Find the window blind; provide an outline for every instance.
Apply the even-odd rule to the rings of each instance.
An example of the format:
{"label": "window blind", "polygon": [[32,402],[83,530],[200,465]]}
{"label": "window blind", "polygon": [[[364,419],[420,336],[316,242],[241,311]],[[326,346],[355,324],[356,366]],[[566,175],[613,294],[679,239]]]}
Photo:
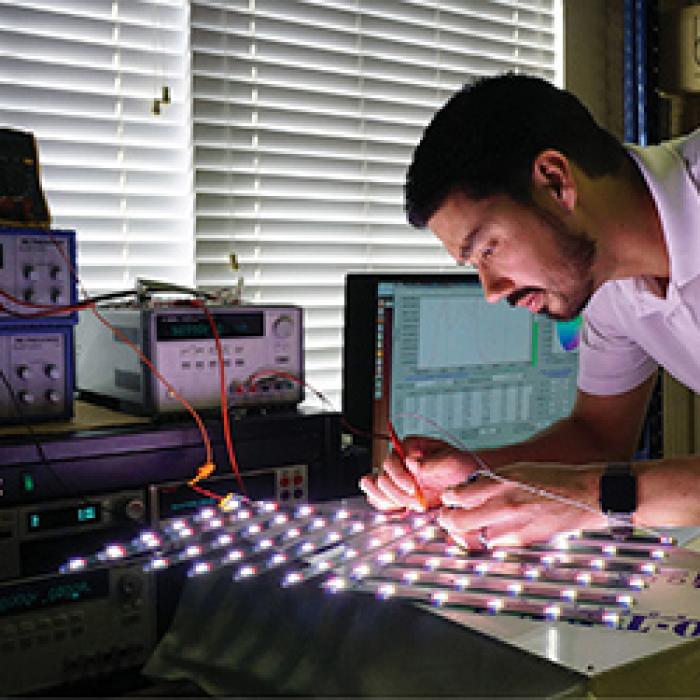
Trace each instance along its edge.
{"label": "window blind", "polygon": [[191,28],[195,189],[196,277],[201,286],[222,286],[232,282],[229,254],[237,255],[247,300],[266,303],[298,303],[305,308],[306,380],[340,406],[344,274],[349,270],[443,268],[453,264],[430,233],[409,228],[403,212],[403,185],[405,170],[418,139],[436,109],[460,86],[475,77],[509,70],[533,73],[561,83],[559,0],[191,0]]}
{"label": "window blind", "polygon": [[[76,229],[79,243],[79,274],[89,292],[131,288],[136,276],[193,284],[194,278],[191,154],[191,120],[189,66],[189,7],[186,0],[60,0],[0,0],[0,124],[35,133],[38,145],[42,180],[55,228]],[[160,114],[152,114],[155,99],[162,97],[163,85],[169,88],[171,104],[160,104]]]}

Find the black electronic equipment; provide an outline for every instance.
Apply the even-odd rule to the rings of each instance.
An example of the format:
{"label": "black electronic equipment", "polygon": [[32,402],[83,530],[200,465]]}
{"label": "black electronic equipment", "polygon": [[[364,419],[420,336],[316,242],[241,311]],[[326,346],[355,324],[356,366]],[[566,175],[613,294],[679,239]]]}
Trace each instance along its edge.
{"label": "black electronic equipment", "polygon": [[[569,322],[556,322],[502,302],[490,304],[484,298],[477,276],[471,272],[371,273],[348,273],[345,284],[345,318],[343,380],[343,412],[350,424],[367,433],[386,434],[389,417],[401,438],[409,434],[431,435],[466,444],[470,448],[492,447],[524,439],[569,413],[575,399],[580,318]],[[357,437],[357,442],[371,448],[372,466],[378,467],[389,449],[386,440]]]}

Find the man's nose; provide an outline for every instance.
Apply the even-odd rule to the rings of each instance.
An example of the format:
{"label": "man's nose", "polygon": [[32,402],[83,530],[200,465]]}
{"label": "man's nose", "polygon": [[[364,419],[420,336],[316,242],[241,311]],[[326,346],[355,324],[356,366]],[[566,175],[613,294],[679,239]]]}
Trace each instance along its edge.
{"label": "man's nose", "polygon": [[480,270],[479,275],[483,290],[484,296],[489,303],[496,303],[512,292],[515,288],[514,282],[507,277]]}

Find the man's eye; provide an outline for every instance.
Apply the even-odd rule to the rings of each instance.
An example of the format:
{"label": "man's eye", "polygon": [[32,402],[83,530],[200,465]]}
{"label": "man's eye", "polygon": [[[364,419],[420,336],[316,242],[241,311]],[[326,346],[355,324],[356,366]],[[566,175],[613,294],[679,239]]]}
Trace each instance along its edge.
{"label": "man's eye", "polygon": [[489,258],[494,252],[494,247],[492,246],[485,246],[480,252],[480,259],[483,260]]}

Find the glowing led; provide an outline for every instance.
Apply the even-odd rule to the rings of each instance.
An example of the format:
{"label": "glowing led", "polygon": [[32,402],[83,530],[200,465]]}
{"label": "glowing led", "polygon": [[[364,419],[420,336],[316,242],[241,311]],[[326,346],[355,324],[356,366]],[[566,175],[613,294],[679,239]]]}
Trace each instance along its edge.
{"label": "glowing led", "polygon": [[346,582],[344,578],[337,576],[328,580],[324,585],[326,589],[333,593],[343,590],[346,586]]}
{"label": "glowing led", "polygon": [[311,529],[318,529],[323,528],[326,524],[326,520],[322,518],[318,517],[313,520],[310,525]]}
{"label": "glowing led", "polygon": [[395,557],[394,553],[390,551],[385,551],[380,553],[377,557],[377,561],[382,564],[388,564],[394,561]]}
{"label": "glowing led", "polygon": [[232,543],[233,537],[229,534],[224,533],[218,536],[215,542],[217,546],[222,547],[227,546]]}
{"label": "glowing led", "polygon": [[310,542],[306,542],[302,543],[299,548],[300,553],[303,554],[307,554],[311,553],[315,549],[314,545]]}
{"label": "glowing led", "polygon": [[226,553],[224,558],[224,562],[231,563],[239,561],[243,558],[243,553],[239,550],[231,550]]}
{"label": "glowing led", "polygon": [[564,599],[568,601],[574,601],[577,596],[577,591],[574,589],[568,588],[564,589],[560,592],[560,596]]}
{"label": "glowing led", "polygon": [[457,546],[455,545],[450,545],[446,547],[445,552],[448,556],[452,557],[454,556],[458,556],[462,554],[462,550]]}
{"label": "glowing led", "polygon": [[386,523],[388,519],[386,515],[380,513],[375,515],[373,521],[375,525],[383,524]]}
{"label": "glowing led", "polygon": [[303,518],[307,517],[312,514],[314,510],[311,506],[307,505],[302,505],[304,506],[300,506],[296,513],[296,517]]}
{"label": "glowing led", "polygon": [[279,513],[274,517],[273,522],[276,525],[281,525],[287,523],[289,519],[286,513]]}
{"label": "glowing led", "polygon": [[523,588],[522,584],[518,582],[512,582],[508,584],[507,589],[510,593],[514,595],[518,595],[522,592]]}
{"label": "glowing led", "polygon": [[83,558],[71,558],[67,564],[66,569],[69,571],[77,571],[82,569],[86,567],[87,561]]}
{"label": "glowing led", "polygon": [[151,570],[158,570],[166,568],[168,566],[169,562],[167,558],[159,557],[152,559],[149,563],[147,568]]}
{"label": "glowing led", "polygon": [[444,604],[448,602],[449,598],[449,594],[445,590],[435,591],[431,596],[431,599],[434,604],[439,606]]}
{"label": "glowing led", "polygon": [[643,578],[639,576],[632,576],[629,580],[629,585],[631,588],[640,590],[645,587],[645,583]]}
{"label": "glowing led", "polygon": [[537,569],[532,567],[529,567],[525,569],[524,574],[528,579],[535,579],[539,578],[541,572]]}
{"label": "glowing led", "polygon": [[490,611],[496,613],[503,609],[504,605],[503,600],[499,598],[495,598],[488,601],[487,606]]}
{"label": "glowing led", "polygon": [[268,538],[264,538],[257,545],[260,550],[270,549],[268,548],[272,547],[273,543],[272,539]]}
{"label": "glowing led", "polygon": [[657,569],[656,565],[651,562],[644,562],[640,568],[642,572],[648,574],[652,574],[656,573]]}
{"label": "glowing led", "polygon": [[175,520],[170,523],[170,528],[177,531],[187,527],[185,521],[181,520]]}
{"label": "glowing led", "polygon": [[274,567],[284,563],[287,561],[287,557],[284,553],[278,552],[271,557],[269,561],[269,565]]}
{"label": "glowing led", "polygon": [[241,566],[237,572],[237,577],[242,578],[248,578],[254,576],[256,573],[256,568],[251,565],[245,565]]}
{"label": "glowing led", "polygon": [[108,559],[112,560],[121,558],[126,555],[126,550],[120,545],[108,545],[104,551],[104,556]]}
{"label": "glowing led", "polygon": [[411,584],[416,582],[420,576],[419,572],[414,570],[410,570],[403,573],[403,580],[407,583]]}
{"label": "glowing led", "polygon": [[474,569],[477,573],[481,575],[486,574],[489,570],[489,564],[486,562],[478,562],[474,567]]}
{"label": "glowing led", "polygon": [[425,567],[430,570],[434,570],[440,567],[441,561],[438,557],[432,557],[427,559],[425,563]]}
{"label": "glowing led", "polygon": [[491,553],[494,560],[503,561],[507,558],[508,554],[505,550],[496,550]]}
{"label": "glowing led", "polygon": [[455,579],[454,584],[459,590],[463,590],[469,587],[471,582],[469,577],[465,576],[460,576]]}
{"label": "glowing led", "polygon": [[556,605],[546,605],[543,611],[546,619],[555,620],[559,619],[561,612],[561,608]]}
{"label": "glowing led", "polygon": [[183,553],[183,557],[189,558],[201,555],[202,550],[201,546],[197,545],[190,545],[185,549]]}
{"label": "glowing led", "polygon": [[663,550],[659,549],[654,549],[656,550],[652,550],[650,554],[651,558],[656,559],[663,559],[666,555],[666,554]]}
{"label": "glowing led", "polygon": [[293,527],[286,531],[285,536],[288,539],[294,539],[300,536],[300,532],[299,528],[295,527]]}
{"label": "glowing led", "polygon": [[356,521],[352,523],[351,528],[351,532],[354,534],[364,531],[365,527],[363,523],[358,521]]}
{"label": "glowing led", "polygon": [[223,527],[223,520],[220,518],[214,518],[210,520],[208,524],[211,529],[217,529],[221,527]]}
{"label": "glowing led", "polygon": [[413,528],[415,529],[419,529],[425,525],[427,521],[425,517],[419,516],[418,516],[413,519]]}
{"label": "glowing led", "polygon": [[336,520],[344,520],[348,518],[350,514],[349,513],[346,509],[341,509],[336,512],[335,517]]}
{"label": "glowing led", "polygon": [[352,548],[347,548],[344,553],[344,557],[347,559],[352,559],[357,557],[358,555],[358,551]]}
{"label": "glowing led", "polygon": [[154,548],[160,546],[161,542],[160,538],[157,534],[150,531],[144,531],[139,537],[139,541],[141,545],[150,548]]}
{"label": "glowing led", "polygon": [[399,526],[395,526],[393,530],[393,535],[395,538],[399,538],[405,535],[407,531],[403,528]]}
{"label": "glowing led", "polygon": [[371,568],[366,562],[355,567],[352,572],[353,576],[357,578],[362,578],[370,574]]}
{"label": "glowing led", "polygon": [[420,536],[425,540],[431,540],[435,538],[437,534],[437,528],[433,526],[429,526],[420,531]]}
{"label": "glowing led", "polygon": [[288,572],[283,580],[282,585],[287,586],[295,585],[303,580],[303,576],[300,572],[296,571]]}
{"label": "glowing led", "polygon": [[327,533],[326,537],[326,541],[330,543],[335,543],[341,540],[341,536],[338,532],[334,531],[332,531]]}
{"label": "glowing led", "polygon": [[377,589],[377,594],[379,598],[383,599],[387,599],[391,597],[395,594],[396,588],[394,584],[390,583],[384,583],[379,585]]}
{"label": "glowing led", "polygon": [[208,520],[212,518],[216,515],[216,511],[212,508],[205,508],[200,510],[195,519],[202,520]]}
{"label": "glowing led", "polygon": [[602,614],[602,621],[607,625],[616,627],[619,622],[619,616],[617,612],[613,611],[604,611]]}
{"label": "glowing led", "polygon": [[369,540],[368,545],[369,548],[376,548],[380,546],[382,541],[378,538],[374,537]]}
{"label": "glowing led", "polygon": [[590,563],[591,568],[598,570],[601,570],[605,568],[605,562],[604,560],[600,558],[595,558],[597,559],[593,559]]}
{"label": "glowing led", "polygon": [[580,571],[576,573],[575,579],[579,584],[584,585],[588,585],[591,583],[592,577],[591,573],[586,571]]}
{"label": "glowing led", "polygon": [[317,563],[316,566],[317,571],[322,572],[328,571],[331,567],[331,566],[330,562],[326,560],[322,560]]}
{"label": "glowing led", "polygon": [[555,560],[554,556],[550,554],[547,554],[542,556],[540,560],[542,564],[546,566],[550,566],[554,564]]}
{"label": "glowing led", "polygon": [[240,520],[246,520],[250,518],[252,514],[249,510],[242,510],[238,512],[237,518]]}
{"label": "glowing led", "polygon": [[260,502],[258,505],[259,509],[264,512],[273,512],[277,510],[278,506],[276,502]]}
{"label": "glowing led", "polygon": [[260,533],[262,529],[259,523],[253,523],[246,529],[245,534],[248,535],[255,535]]}
{"label": "glowing led", "polygon": [[617,547],[611,544],[607,544],[603,546],[602,550],[606,555],[613,556],[617,554]]}
{"label": "glowing led", "polygon": [[193,531],[189,526],[188,528],[187,526],[180,529],[178,529],[177,533],[179,537],[184,539],[185,538],[191,537],[193,535]]}
{"label": "glowing led", "polygon": [[202,575],[210,572],[213,566],[208,562],[197,562],[192,568],[189,572],[189,576]]}
{"label": "glowing led", "polygon": [[616,596],[616,601],[621,605],[625,607],[630,607],[633,605],[634,601],[633,597],[628,594],[620,594]]}
{"label": "glowing led", "polygon": [[670,545],[674,544],[674,540],[673,537],[667,536],[662,536],[659,540],[661,544],[666,545]]}
{"label": "glowing led", "polygon": [[407,553],[414,550],[416,546],[415,542],[412,540],[405,540],[399,544],[399,548],[402,553]]}

